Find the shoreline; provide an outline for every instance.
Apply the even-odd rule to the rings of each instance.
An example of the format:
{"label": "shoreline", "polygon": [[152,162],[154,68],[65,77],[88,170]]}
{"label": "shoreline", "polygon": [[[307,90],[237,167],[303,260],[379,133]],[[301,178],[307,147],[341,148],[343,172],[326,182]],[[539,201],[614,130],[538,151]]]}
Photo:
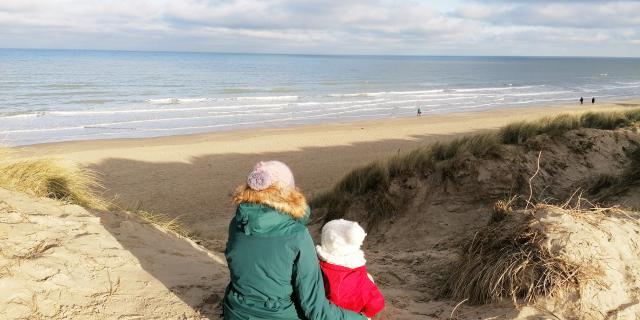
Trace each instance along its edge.
{"label": "shoreline", "polygon": [[584,112],[589,111],[596,111],[600,108],[605,108],[609,110],[616,108],[622,109],[636,106],[640,106],[640,97],[631,99],[600,102],[594,105],[585,103],[584,105],[548,104],[521,107],[499,108],[474,111],[465,111],[431,114],[424,114],[420,117],[399,117],[380,119],[365,119],[349,121],[341,121],[325,122],[317,124],[300,124],[288,126],[247,127],[217,131],[181,134],[152,137],[115,138],[101,139],[93,139],[47,142],[23,145],[9,146],[14,149],[28,152],[32,149],[45,150],[51,154],[66,153],[71,149],[71,151],[100,149],[106,147],[118,147],[139,145],[152,146],[202,142],[209,141],[213,138],[227,139],[250,137],[258,133],[263,134],[276,134],[288,133],[295,130],[316,131],[343,129],[352,129],[359,126],[368,127],[379,125],[385,126],[404,125],[414,125],[418,119],[426,119],[425,122],[447,120],[460,120],[454,118],[467,118],[474,115],[484,116],[493,113],[497,115],[504,115],[512,117],[514,113],[522,112],[522,120],[526,120],[526,115],[537,114],[543,111],[547,111],[551,114]]}

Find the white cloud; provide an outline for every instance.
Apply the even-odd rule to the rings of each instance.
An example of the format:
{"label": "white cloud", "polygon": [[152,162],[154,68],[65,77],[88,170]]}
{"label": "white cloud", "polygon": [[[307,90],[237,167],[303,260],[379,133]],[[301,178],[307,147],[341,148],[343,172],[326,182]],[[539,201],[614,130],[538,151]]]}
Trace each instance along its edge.
{"label": "white cloud", "polygon": [[[444,1],[436,4],[432,1],[411,0],[403,1],[380,0],[159,0],[1,0],[0,5],[0,43],[6,47],[81,47],[105,49],[226,51],[383,54],[529,54],[533,46],[539,54],[553,54],[563,45],[565,54],[582,54],[587,49],[607,55],[639,55],[640,51],[636,40],[640,23],[640,2],[629,1],[457,1],[449,8]],[[573,50],[577,46],[582,46],[582,50]]]}

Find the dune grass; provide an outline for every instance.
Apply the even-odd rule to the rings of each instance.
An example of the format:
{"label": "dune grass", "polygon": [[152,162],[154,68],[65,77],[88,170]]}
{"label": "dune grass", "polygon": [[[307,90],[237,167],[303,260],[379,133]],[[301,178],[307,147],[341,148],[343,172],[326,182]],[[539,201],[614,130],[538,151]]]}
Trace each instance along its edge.
{"label": "dune grass", "polygon": [[464,160],[472,157],[481,158],[502,156],[505,145],[519,145],[536,136],[545,134],[553,138],[558,137],[569,131],[582,128],[588,128],[608,130],[632,125],[640,120],[640,108],[625,111],[605,112],[591,112],[575,115],[564,114],[528,122],[518,122],[510,124],[494,132],[461,137],[447,143],[436,143],[415,149],[407,153],[395,156],[385,161],[377,162],[355,169],[342,178],[334,188],[313,198],[310,205],[315,208],[327,208],[329,213],[328,219],[341,217],[348,208],[354,196],[367,194],[364,200],[370,215],[374,219],[379,216],[389,216],[395,214],[396,209],[388,195],[388,188],[394,178],[408,177],[413,175],[424,176],[434,175],[442,179],[449,179],[455,176],[456,169],[464,164]]}
{"label": "dune grass", "polygon": [[192,238],[193,234],[185,227],[182,224],[179,217],[173,218],[164,214],[154,213],[144,210],[129,211],[138,217],[142,220],[170,233],[174,233],[187,238]]}
{"label": "dune grass", "polygon": [[50,198],[98,210],[117,210],[129,212],[144,221],[167,231],[189,238],[194,236],[187,228],[183,226],[178,218],[172,218],[166,215],[138,209],[132,210],[121,208],[114,203],[104,200],[97,192],[102,189],[96,173],[88,169],[73,165],[69,165],[50,159],[22,159],[14,157],[15,152],[9,148],[0,148],[0,187],[10,190],[25,193],[33,196]]}
{"label": "dune grass", "polygon": [[98,192],[101,188],[95,173],[87,169],[71,165],[66,165],[51,159],[16,159],[11,156],[12,152],[5,148],[0,148],[0,186],[9,190],[17,191],[39,197],[47,197],[95,209],[106,209],[107,203],[99,196]]}
{"label": "dune grass", "polygon": [[551,118],[547,117],[533,122],[517,122],[508,125],[499,130],[498,134],[503,144],[519,144],[534,136],[545,134],[554,137],[559,136],[571,130],[582,128],[591,128],[596,129],[611,130],[629,125],[640,120],[640,109],[635,109],[622,112],[588,112],[581,115],[561,115]]}
{"label": "dune grass", "polygon": [[[444,287],[445,295],[455,298],[467,298],[471,304],[484,304],[499,301],[505,298],[512,300],[515,306],[519,302],[530,303],[538,297],[551,295],[558,289],[564,289],[568,287],[579,287],[581,282],[590,278],[595,271],[586,266],[576,265],[561,255],[550,253],[546,236],[539,227],[532,227],[536,219],[531,211],[517,211],[507,210],[497,205],[491,223],[481,229],[467,242],[462,246],[460,262],[452,271]],[[575,216],[594,215],[588,210],[576,209],[569,213]],[[534,210],[564,210],[557,207],[539,204]]]}

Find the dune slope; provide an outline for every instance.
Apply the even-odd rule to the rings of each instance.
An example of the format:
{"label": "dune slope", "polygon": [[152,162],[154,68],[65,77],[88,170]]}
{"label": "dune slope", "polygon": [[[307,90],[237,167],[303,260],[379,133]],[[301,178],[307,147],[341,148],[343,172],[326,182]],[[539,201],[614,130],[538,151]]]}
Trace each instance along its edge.
{"label": "dune slope", "polygon": [[[481,318],[510,319],[531,317],[550,317],[545,309],[528,308],[526,315],[516,308],[508,296],[488,304],[472,305],[473,297],[447,294],[447,282],[453,270],[460,268],[464,245],[491,222],[496,201],[523,209],[529,199],[536,204],[548,203],[574,207],[579,204],[589,208],[588,199],[596,199],[602,205],[622,204],[636,210],[640,199],[635,182],[628,179],[637,169],[637,153],[640,148],[640,135],[636,123],[605,128],[581,128],[535,133],[515,143],[502,143],[493,136],[475,136],[417,151],[413,154],[390,159],[388,163],[377,163],[358,169],[345,177],[331,192],[314,199],[316,217],[320,223],[332,218],[345,218],[361,222],[369,232],[365,246],[369,268],[377,279],[388,302],[386,319],[446,319],[452,316],[459,319],[476,319]],[[593,307],[598,311],[609,312],[617,306],[633,303],[637,297],[629,295],[629,302],[620,292],[640,289],[635,280],[630,280],[610,303]],[[580,236],[586,241],[593,241],[597,252],[603,252],[618,259],[624,253],[606,251],[596,231],[583,227]],[[569,243],[557,250],[581,250],[577,244]],[[608,222],[606,233],[618,232],[616,224]],[[573,310],[560,317],[568,319],[580,314]],[[619,266],[634,268],[628,261],[618,261]],[[569,117],[552,124],[571,122]],[[620,182],[627,183],[625,189],[615,185]],[[604,283],[615,281],[616,277],[608,277]],[[639,239],[631,240],[630,246],[636,246]],[[624,242],[625,236],[614,240]],[[606,261],[593,261],[597,265]]]}
{"label": "dune slope", "polygon": [[4,319],[198,319],[218,316],[217,305],[228,277],[223,257],[216,256],[187,239],[164,232],[124,212],[91,212],[79,206],[65,204],[49,199],[39,199],[0,188],[0,312]]}

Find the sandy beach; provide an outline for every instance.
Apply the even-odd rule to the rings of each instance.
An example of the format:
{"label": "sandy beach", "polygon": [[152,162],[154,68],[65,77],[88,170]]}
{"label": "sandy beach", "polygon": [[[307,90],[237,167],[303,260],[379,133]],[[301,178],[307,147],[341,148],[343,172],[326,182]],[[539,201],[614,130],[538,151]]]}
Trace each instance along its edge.
{"label": "sandy beach", "polygon": [[0,320],[46,319],[315,320],[541,320],[640,320],[640,46],[639,1],[271,1],[0,0]]}
{"label": "sandy beach", "polygon": [[290,164],[296,176],[298,186],[310,197],[329,188],[354,167],[436,141],[445,141],[460,135],[494,129],[511,122],[531,119],[563,113],[622,109],[640,105],[640,100],[567,106],[545,106],[437,115],[427,115],[420,117],[269,129],[261,129],[153,138],[83,141],[26,146],[20,149],[30,156],[59,158],[84,164],[101,174],[107,198],[115,198],[117,203],[126,208],[138,208],[177,217],[189,228],[207,241],[211,249],[221,249],[226,239],[226,223],[234,212],[228,195],[243,179],[247,171],[259,160],[278,159]]}

